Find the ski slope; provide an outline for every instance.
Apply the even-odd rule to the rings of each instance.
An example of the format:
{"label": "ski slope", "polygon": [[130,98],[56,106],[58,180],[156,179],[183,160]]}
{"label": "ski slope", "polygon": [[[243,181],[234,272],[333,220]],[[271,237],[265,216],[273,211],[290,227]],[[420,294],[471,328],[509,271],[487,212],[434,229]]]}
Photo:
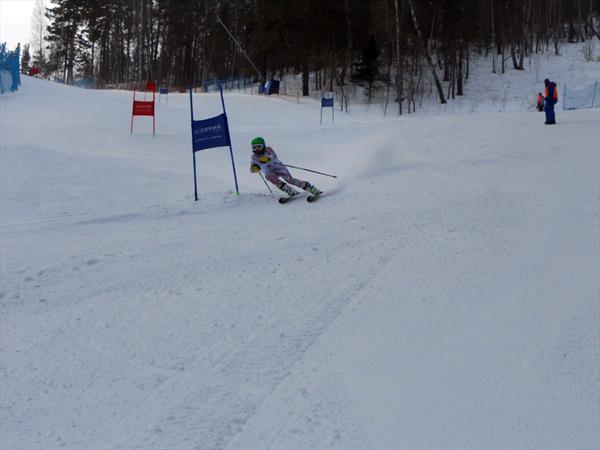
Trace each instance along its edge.
{"label": "ski slope", "polygon": [[[188,96],[175,94],[158,106],[156,139],[149,118],[136,118],[133,135],[129,134],[131,92],[85,91],[25,77],[20,93],[1,97],[0,210],[1,292],[0,449],[100,448],[177,449],[224,448],[556,448],[594,449],[600,446],[599,289],[600,111],[557,111],[558,126],[545,128],[543,114],[531,111],[381,119],[336,114],[336,125],[319,127],[319,106],[239,94],[225,95],[241,194],[235,195],[228,150],[214,149],[197,153],[200,199],[194,203]],[[338,175],[339,180],[293,170],[327,192],[317,203],[278,204],[257,175],[249,173],[250,139],[262,134],[284,162]],[[220,114],[220,98],[210,94],[195,96],[196,119]]]}

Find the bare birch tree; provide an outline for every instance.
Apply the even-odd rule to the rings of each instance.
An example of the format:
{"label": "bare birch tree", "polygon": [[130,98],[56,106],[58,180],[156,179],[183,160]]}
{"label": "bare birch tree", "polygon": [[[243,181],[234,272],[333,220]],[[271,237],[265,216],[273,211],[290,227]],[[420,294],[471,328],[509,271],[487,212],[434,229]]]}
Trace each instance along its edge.
{"label": "bare birch tree", "polygon": [[429,53],[427,42],[423,42],[422,34],[420,30],[416,16],[415,11],[413,0],[407,0],[409,7],[412,19],[413,24],[419,40],[422,45],[426,60],[430,68],[438,94],[439,99],[441,104],[445,104],[446,102],[441,83],[438,76],[436,72],[435,65]]}

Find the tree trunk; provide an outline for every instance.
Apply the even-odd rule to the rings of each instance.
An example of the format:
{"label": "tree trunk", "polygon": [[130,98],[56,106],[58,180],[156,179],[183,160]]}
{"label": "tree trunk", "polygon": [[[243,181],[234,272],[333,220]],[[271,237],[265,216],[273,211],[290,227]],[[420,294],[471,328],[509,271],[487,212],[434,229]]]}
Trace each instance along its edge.
{"label": "tree trunk", "polygon": [[[441,104],[445,104],[446,102],[443,91],[442,86],[436,72],[434,64],[429,54],[426,43],[425,43],[424,49],[426,60],[431,70],[432,74]],[[413,0],[407,0],[410,10],[414,27],[420,42],[423,43],[422,36],[420,29],[419,29],[414,8]]]}
{"label": "tree trunk", "polygon": [[466,48],[466,70],[465,79],[469,79],[470,67],[470,51],[469,44],[467,41]]}
{"label": "tree trunk", "polygon": [[396,61],[396,96],[398,104],[398,114],[402,116],[403,110],[403,104],[402,106],[404,93],[403,92],[403,71],[401,63],[400,48],[400,20],[398,0],[394,0],[395,14],[395,35]]}
{"label": "tree trunk", "polygon": [[304,63],[302,70],[302,95],[305,96],[309,96],[309,73],[308,64]]}
{"label": "tree trunk", "polygon": [[496,56],[498,52],[496,49],[495,23],[494,10],[494,0],[490,0],[490,4],[491,26],[491,36],[492,50],[493,48],[492,55],[492,72],[496,74]]}
{"label": "tree trunk", "polygon": [[463,63],[464,55],[462,42],[460,45],[458,63],[457,86],[457,90],[456,95],[460,96],[464,95],[463,92]]}

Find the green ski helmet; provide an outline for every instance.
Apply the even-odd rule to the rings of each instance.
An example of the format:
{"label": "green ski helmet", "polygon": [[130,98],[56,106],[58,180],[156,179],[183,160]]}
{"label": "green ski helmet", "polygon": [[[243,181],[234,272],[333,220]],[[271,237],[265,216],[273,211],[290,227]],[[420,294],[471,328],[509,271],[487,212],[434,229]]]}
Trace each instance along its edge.
{"label": "green ski helmet", "polygon": [[252,139],[251,144],[253,152],[261,152],[265,149],[266,145],[264,138],[260,137],[254,137],[256,138]]}

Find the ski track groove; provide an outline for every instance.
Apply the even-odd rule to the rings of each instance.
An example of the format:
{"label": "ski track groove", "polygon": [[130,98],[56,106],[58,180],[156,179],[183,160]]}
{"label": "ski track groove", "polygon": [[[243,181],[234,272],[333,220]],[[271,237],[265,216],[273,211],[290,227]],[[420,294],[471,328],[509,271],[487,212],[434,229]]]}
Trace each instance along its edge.
{"label": "ski track groove", "polygon": [[[144,415],[150,428],[145,430],[141,441],[136,436],[139,432],[119,441],[117,447],[145,448],[150,447],[180,447],[192,445],[196,448],[227,448],[232,441],[247,425],[254,415],[273,393],[293,372],[293,368],[299,364],[307,352],[343,311],[346,306],[362,293],[369,283],[392,259],[391,255],[396,251],[396,244],[387,247],[384,255],[373,252],[375,263],[364,266],[372,268],[357,279],[340,294],[327,301],[318,296],[312,299],[312,304],[307,307],[307,298],[300,297],[277,316],[272,316],[270,322],[253,334],[250,340],[224,352],[220,357],[205,359],[201,356],[195,358],[196,362],[186,375],[177,375],[171,382],[168,406],[163,404],[158,408],[148,408],[149,404],[159,402],[155,393],[148,397],[130,416]],[[360,267],[365,263],[364,256],[358,255],[349,266]],[[280,429],[272,442],[276,441],[284,429]],[[150,411],[155,411],[151,419],[147,417]],[[172,397],[176,389],[179,393],[176,398]],[[179,436],[187,437],[180,441]]]}

